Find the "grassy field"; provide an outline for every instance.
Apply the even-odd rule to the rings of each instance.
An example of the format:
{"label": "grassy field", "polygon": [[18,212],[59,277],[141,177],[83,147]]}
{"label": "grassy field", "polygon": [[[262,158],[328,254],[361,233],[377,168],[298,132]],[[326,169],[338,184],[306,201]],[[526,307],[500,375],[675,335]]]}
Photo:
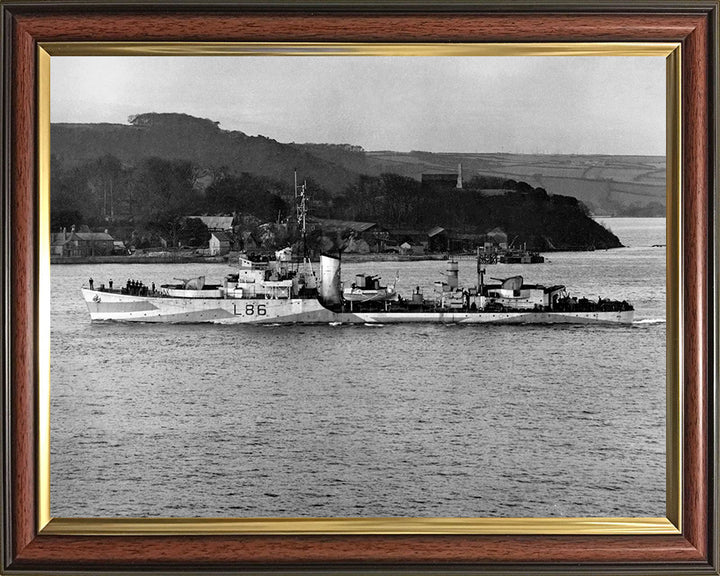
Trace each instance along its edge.
{"label": "grassy field", "polygon": [[589,207],[593,213],[601,215],[622,215],[634,209],[653,209],[659,212],[664,212],[666,193],[666,163],[664,157],[648,156],[558,155],[480,154],[446,154],[415,152],[404,154],[393,152],[369,152],[369,157],[384,170],[419,178],[423,172],[455,172],[459,163],[463,168],[463,176],[467,180],[476,175],[493,176],[524,181],[535,187],[543,187],[550,193],[577,197]]}

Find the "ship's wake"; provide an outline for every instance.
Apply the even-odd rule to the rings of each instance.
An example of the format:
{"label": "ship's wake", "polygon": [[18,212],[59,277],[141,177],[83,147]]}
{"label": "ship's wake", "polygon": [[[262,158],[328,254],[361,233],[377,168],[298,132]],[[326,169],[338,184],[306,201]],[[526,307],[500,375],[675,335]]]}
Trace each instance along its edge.
{"label": "ship's wake", "polygon": [[659,324],[666,323],[666,319],[664,318],[649,318],[647,319],[642,319],[634,321],[633,324],[640,325]]}

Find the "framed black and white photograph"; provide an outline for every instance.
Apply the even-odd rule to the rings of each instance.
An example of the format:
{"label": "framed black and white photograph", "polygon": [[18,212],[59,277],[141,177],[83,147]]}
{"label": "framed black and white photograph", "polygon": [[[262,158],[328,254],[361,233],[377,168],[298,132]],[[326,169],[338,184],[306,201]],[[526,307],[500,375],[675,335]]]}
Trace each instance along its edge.
{"label": "framed black and white photograph", "polygon": [[4,254],[8,293],[6,483],[5,566],[16,570],[61,569],[263,570],[462,569],[532,572],[544,566],[609,573],[621,565],[651,571],[672,558],[679,569],[717,569],[713,502],[715,365],[710,351],[715,318],[713,200],[717,151],[710,133],[717,52],[700,40],[715,27],[716,2],[686,14],[680,2],[663,12],[586,11],[570,3],[561,12],[415,7],[404,12],[303,8],[226,6],[227,14],[208,5],[124,7],[52,3],[3,6],[12,30],[5,47],[7,135],[6,222],[15,233]]}
{"label": "framed black and white photograph", "polygon": [[270,56],[59,57],[51,59],[51,383],[51,512],[53,516],[310,516],[314,517],[663,516],[665,511],[666,56],[294,56],[290,47]]}

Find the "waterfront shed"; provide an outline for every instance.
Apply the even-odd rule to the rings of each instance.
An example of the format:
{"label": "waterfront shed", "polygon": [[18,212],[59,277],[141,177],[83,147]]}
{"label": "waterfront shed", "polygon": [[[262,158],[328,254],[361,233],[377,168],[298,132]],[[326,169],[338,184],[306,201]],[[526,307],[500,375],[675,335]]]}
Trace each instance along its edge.
{"label": "waterfront shed", "polygon": [[428,249],[432,252],[444,252],[450,250],[450,236],[449,231],[442,227],[438,226],[434,226],[427,232],[428,242]]}
{"label": "waterfront shed", "polygon": [[364,222],[319,218],[311,218],[309,222],[310,230],[316,229],[321,230],[323,234],[339,245],[345,244],[347,240],[351,239],[351,243],[359,249],[355,251],[365,252],[363,251],[379,252],[383,251],[388,243],[389,235],[388,231],[373,222]]}
{"label": "waterfront shed", "polygon": [[386,248],[395,248],[398,252],[402,243],[406,243],[412,246],[420,246],[425,251],[428,245],[428,237],[426,233],[422,231],[414,229],[391,229],[389,232],[389,240]]}
{"label": "waterfront shed", "polygon": [[351,235],[346,242],[344,250],[347,253],[357,253],[366,254],[370,252],[370,247],[367,241],[362,238],[357,238],[353,235]]}
{"label": "waterfront shed", "polygon": [[508,236],[499,226],[487,232],[485,236],[485,250],[496,248],[504,250],[508,248]]}
{"label": "waterfront shed", "polygon": [[399,249],[401,254],[406,255],[421,255],[425,253],[425,247],[421,244],[413,244],[407,241],[400,244]]}
{"label": "waterfront shed", "polygon": [[230,250],[230,239],[226,233],[221,231],[215,231],[211,233],[211,237],[209,243],[210,255],[222,255],[227,254]]}

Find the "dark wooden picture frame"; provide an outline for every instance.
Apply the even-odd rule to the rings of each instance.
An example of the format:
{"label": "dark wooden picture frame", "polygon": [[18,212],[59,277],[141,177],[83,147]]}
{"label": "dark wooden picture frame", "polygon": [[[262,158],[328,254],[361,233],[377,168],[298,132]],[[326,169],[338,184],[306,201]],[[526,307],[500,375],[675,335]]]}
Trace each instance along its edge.
{"label": "dark wooden picture frame", "polygon": [[[2,3],[3,225],[3,468],[2,570],[9,574],[71,571],[258,572],[504,573],[635,573],[718,574],[717,441],[717,153],[718,1],[591,2],[485,3],[304,3],[84,1],[9,1]],[[679,42],[682,48],[682,295],[682,474],[682,531],[677,534],[610,535],[394,534],[340,535],[140,535],[91,536],[50,534],[38,529],[38,289],[37,106],[38,45],[44,42],[80,42],[84,41],[259,42]]]}

